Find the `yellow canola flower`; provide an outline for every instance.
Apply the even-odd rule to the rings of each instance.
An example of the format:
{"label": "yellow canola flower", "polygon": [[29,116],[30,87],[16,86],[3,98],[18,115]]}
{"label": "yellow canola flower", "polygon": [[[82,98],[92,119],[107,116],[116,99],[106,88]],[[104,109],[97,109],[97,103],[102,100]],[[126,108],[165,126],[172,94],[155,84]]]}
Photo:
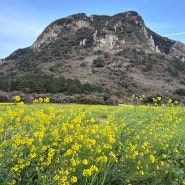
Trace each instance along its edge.
{"label": "yellow canola flower", "polygon": [[40,150],[45,151],[48,149],[48,148],[49,147],[45,145],[41,147],[43,148]]}
{"label": "yellow canola flower", "polygon": [[94,165],[93,165],[90,167],[91,171],[95,171],[98,172],[98,167],[97,167]]}
{"label": "yellow canola flower", "polygon": [[70,161],[72,165],[72,166],[76,166],[77,164],[75,159],[73,158],[71,158]]}
{"label": "yellow canola flower", "polygon": [[30,155],[29,155],[31,159],[38,157],[36,156],[38,155],[34,152],[35,153],[30,153]]}
{"label": "yellow canola flower", "polygon": [[98,167],[94,165],[91,165],[90,169],[84,169],[83,172],[83,176],[91,176],[93,171],[98,172]]}
{"label": "yellow canola flower", "polygon": [[41,103],[44,101],[42,97],[41,97],[38,99],[40,104]]}
{"label": "yellow canola flower", "polygon": [[64,155],[67,156],[71,155],[73,152],[71,149],[68,149]]}
{"label": "yellow canola flower", "polygon": [[172,103],[172,99],[170,98],[168,101],[169,105],[170,104]]}
{"label": "yellow canola flower", "polygon": [[162,99],[159,95],[159,97],[157,97],[157,100],[160,101]]}
{"label": "yellow canola flower", "polygon": [[85,159],[81,162],[85,165],[89,164],[88,163],[88,161],[89,160]]}
{"label": "yellow canola flower", "polygon": [[164,166],[164,162],[162,160],[160,163],[161,166]]}
{"label": "yellow canola flower", "polygon": [[58,175],[56,175],[52,178],[55,180],[59,180],[60,178],[60,176]]}
{"label": "yellow canola flower", "polygon": [[96,159],[97,164],[99,162],[106,163],[108,160],[107,156],[103,155],[105,156],[101,156],[97,158]]}
{"label": "yellow canola flower", "polygon": [[11,169],[16,172],[20,169],[19,168],[18,165],[16,165]]}
{"label": "yellow canola flower", "polygon": [[144,174],[144,171],[140,171],[140,173],[143,177]]}
{"label": "yellow canola flower", "polygon": [[7,183],[8,185],[12,185],[16,184],[16,180],[12,180],[12,181]]}
{"label": "yellow canola flower", "polygon": [[64,183],[66,180],[67,182],[67,176],[63,176],[60,180],[62,180],[60,181]]}
{"label": "yellow canola flower", "polygon": [[109,135],[109,142],[111,143],[115,143],[116,140],[113,135]]}
{"label": "yellow canola flower", "polygon": [[73,144],[71,148],[76,151],[79,151],[82,146],[81,144],[75,143],[74,146]]}
{"label": "yellow canola flower", "polygon": [[118,162],[118,160],[115,153],[112,151],[108,154],[116,161],[114,162]]}
{"label": "yellow canola flower", "polygon": [[83,172],[83,176],[91,176],[92,172],[91,173],[91,169],[84,169]]}
{"label": "yellow canola flower", "polygon": [[51,102],[50,101],[50,98],[46,97],[45,99],[44,97],[44,102],[47,103]]}
{"label": "yellow canola flower", "polygon": [[74,183],[78,182],[77,181],[77,177],[76,176],[72,176],[71,178],[71,182]]}
{"label": "yellow canola flower", "polygon": [[21,100],[21,97],[17,95],[18,96],[14,96],[14,100],[18,102]]}
{"label": "yellow canola flower", "polygon": [[155,156],[151,154],[150,157],[151,162],[154,163],[155,161]]}
{"label": "yellow canola flower", "polygon": [[167,155],[166,154],[162,154],[162,158],[165,159],[167,158]]}
{"label": "yellow canola flower", "polygon": [[27,145],[31,146],[34,140],[33,138],[29,138],[29,140],[28,138],[26,142],[27,144]]}
{"label": "yellow canola flower", "polygon": [[134,151],[133,156],[134,160],[139,154],[139,152],[138,151]]}

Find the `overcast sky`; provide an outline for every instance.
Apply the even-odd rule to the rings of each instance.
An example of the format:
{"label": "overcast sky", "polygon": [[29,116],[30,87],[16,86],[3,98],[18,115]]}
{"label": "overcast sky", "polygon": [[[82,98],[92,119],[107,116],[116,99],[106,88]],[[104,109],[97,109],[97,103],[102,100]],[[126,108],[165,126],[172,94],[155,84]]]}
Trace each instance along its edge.
{"label": "overcast sky", "polygon": [[142,17],[147,27],[148,27],[155,32],[161,35],[165,35],[167,37],[171,39],[180,41],[185,43],[185,0],[117,0],[0,0],[0,58],[5,58],[10,54],[17,49],[27,47],[33,44],[33,43],[46,26],[57,19],[61,18],[77,13],[86,13],[89,17],[91,14],[104,15],[113,15],[118,13],[125,12],[130,10],[137,11]]}

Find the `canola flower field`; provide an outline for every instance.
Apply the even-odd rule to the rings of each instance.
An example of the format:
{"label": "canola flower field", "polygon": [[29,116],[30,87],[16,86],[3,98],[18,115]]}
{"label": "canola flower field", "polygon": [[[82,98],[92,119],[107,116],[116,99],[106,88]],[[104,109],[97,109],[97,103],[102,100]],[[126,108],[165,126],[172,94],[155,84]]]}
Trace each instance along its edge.
{"label": "canola flower field", "polygon": [[[34,100],[36,104],[26,105],[22,102],[13,104],[0,104],[0,184],[3,185],[74,185],[141,185],[139,184],[181,185],[185,184],[185,116],[185,107],[165,106],[142,106],[124,105],[114,106],[92,105],[83,105],[71,104],[67,105],[57,104],[49,104],[49,99]],[[20,102],[20,98],[16,97],[16,101]]]}

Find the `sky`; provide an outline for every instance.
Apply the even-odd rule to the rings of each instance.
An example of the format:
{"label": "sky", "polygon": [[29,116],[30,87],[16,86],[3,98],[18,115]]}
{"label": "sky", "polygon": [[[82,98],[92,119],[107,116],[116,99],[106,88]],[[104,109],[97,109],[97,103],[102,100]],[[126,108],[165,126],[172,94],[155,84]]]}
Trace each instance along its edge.
{"label": "sky", "polygon": [[60,18],[63,18],[70,15],[78,13],[86,13],[87,17],[93,14],[100,15],[109,15],[111,16],[115,14],[132,10],[133,11],[137,11],[142,17],[144,21],[146,26],[155,32],[162,36],[185,43],[185,12],[185,0],[115,0],[0,0],[0,59],[4,58],[8,56],[14,51],[20,48],[23,48],[31,46],[37,38],[48,25],[52,22]]}

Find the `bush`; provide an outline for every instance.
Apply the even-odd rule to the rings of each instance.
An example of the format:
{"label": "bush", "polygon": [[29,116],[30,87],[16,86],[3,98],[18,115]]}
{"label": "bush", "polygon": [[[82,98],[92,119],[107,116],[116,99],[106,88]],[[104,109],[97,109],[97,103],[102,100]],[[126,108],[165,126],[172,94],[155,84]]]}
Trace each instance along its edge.
{"label": "bush", "polygon": [[105,62],[102,58],[98,57],[98,58],[93,60],[93,66],[97,68],[99,68],[104,67],[105,63],[103,62]]}
{"label": "bush", "polygon": [[182,95],[180,96],[185,96],[185,89],[177,89],[175,92],[175,94]]}

